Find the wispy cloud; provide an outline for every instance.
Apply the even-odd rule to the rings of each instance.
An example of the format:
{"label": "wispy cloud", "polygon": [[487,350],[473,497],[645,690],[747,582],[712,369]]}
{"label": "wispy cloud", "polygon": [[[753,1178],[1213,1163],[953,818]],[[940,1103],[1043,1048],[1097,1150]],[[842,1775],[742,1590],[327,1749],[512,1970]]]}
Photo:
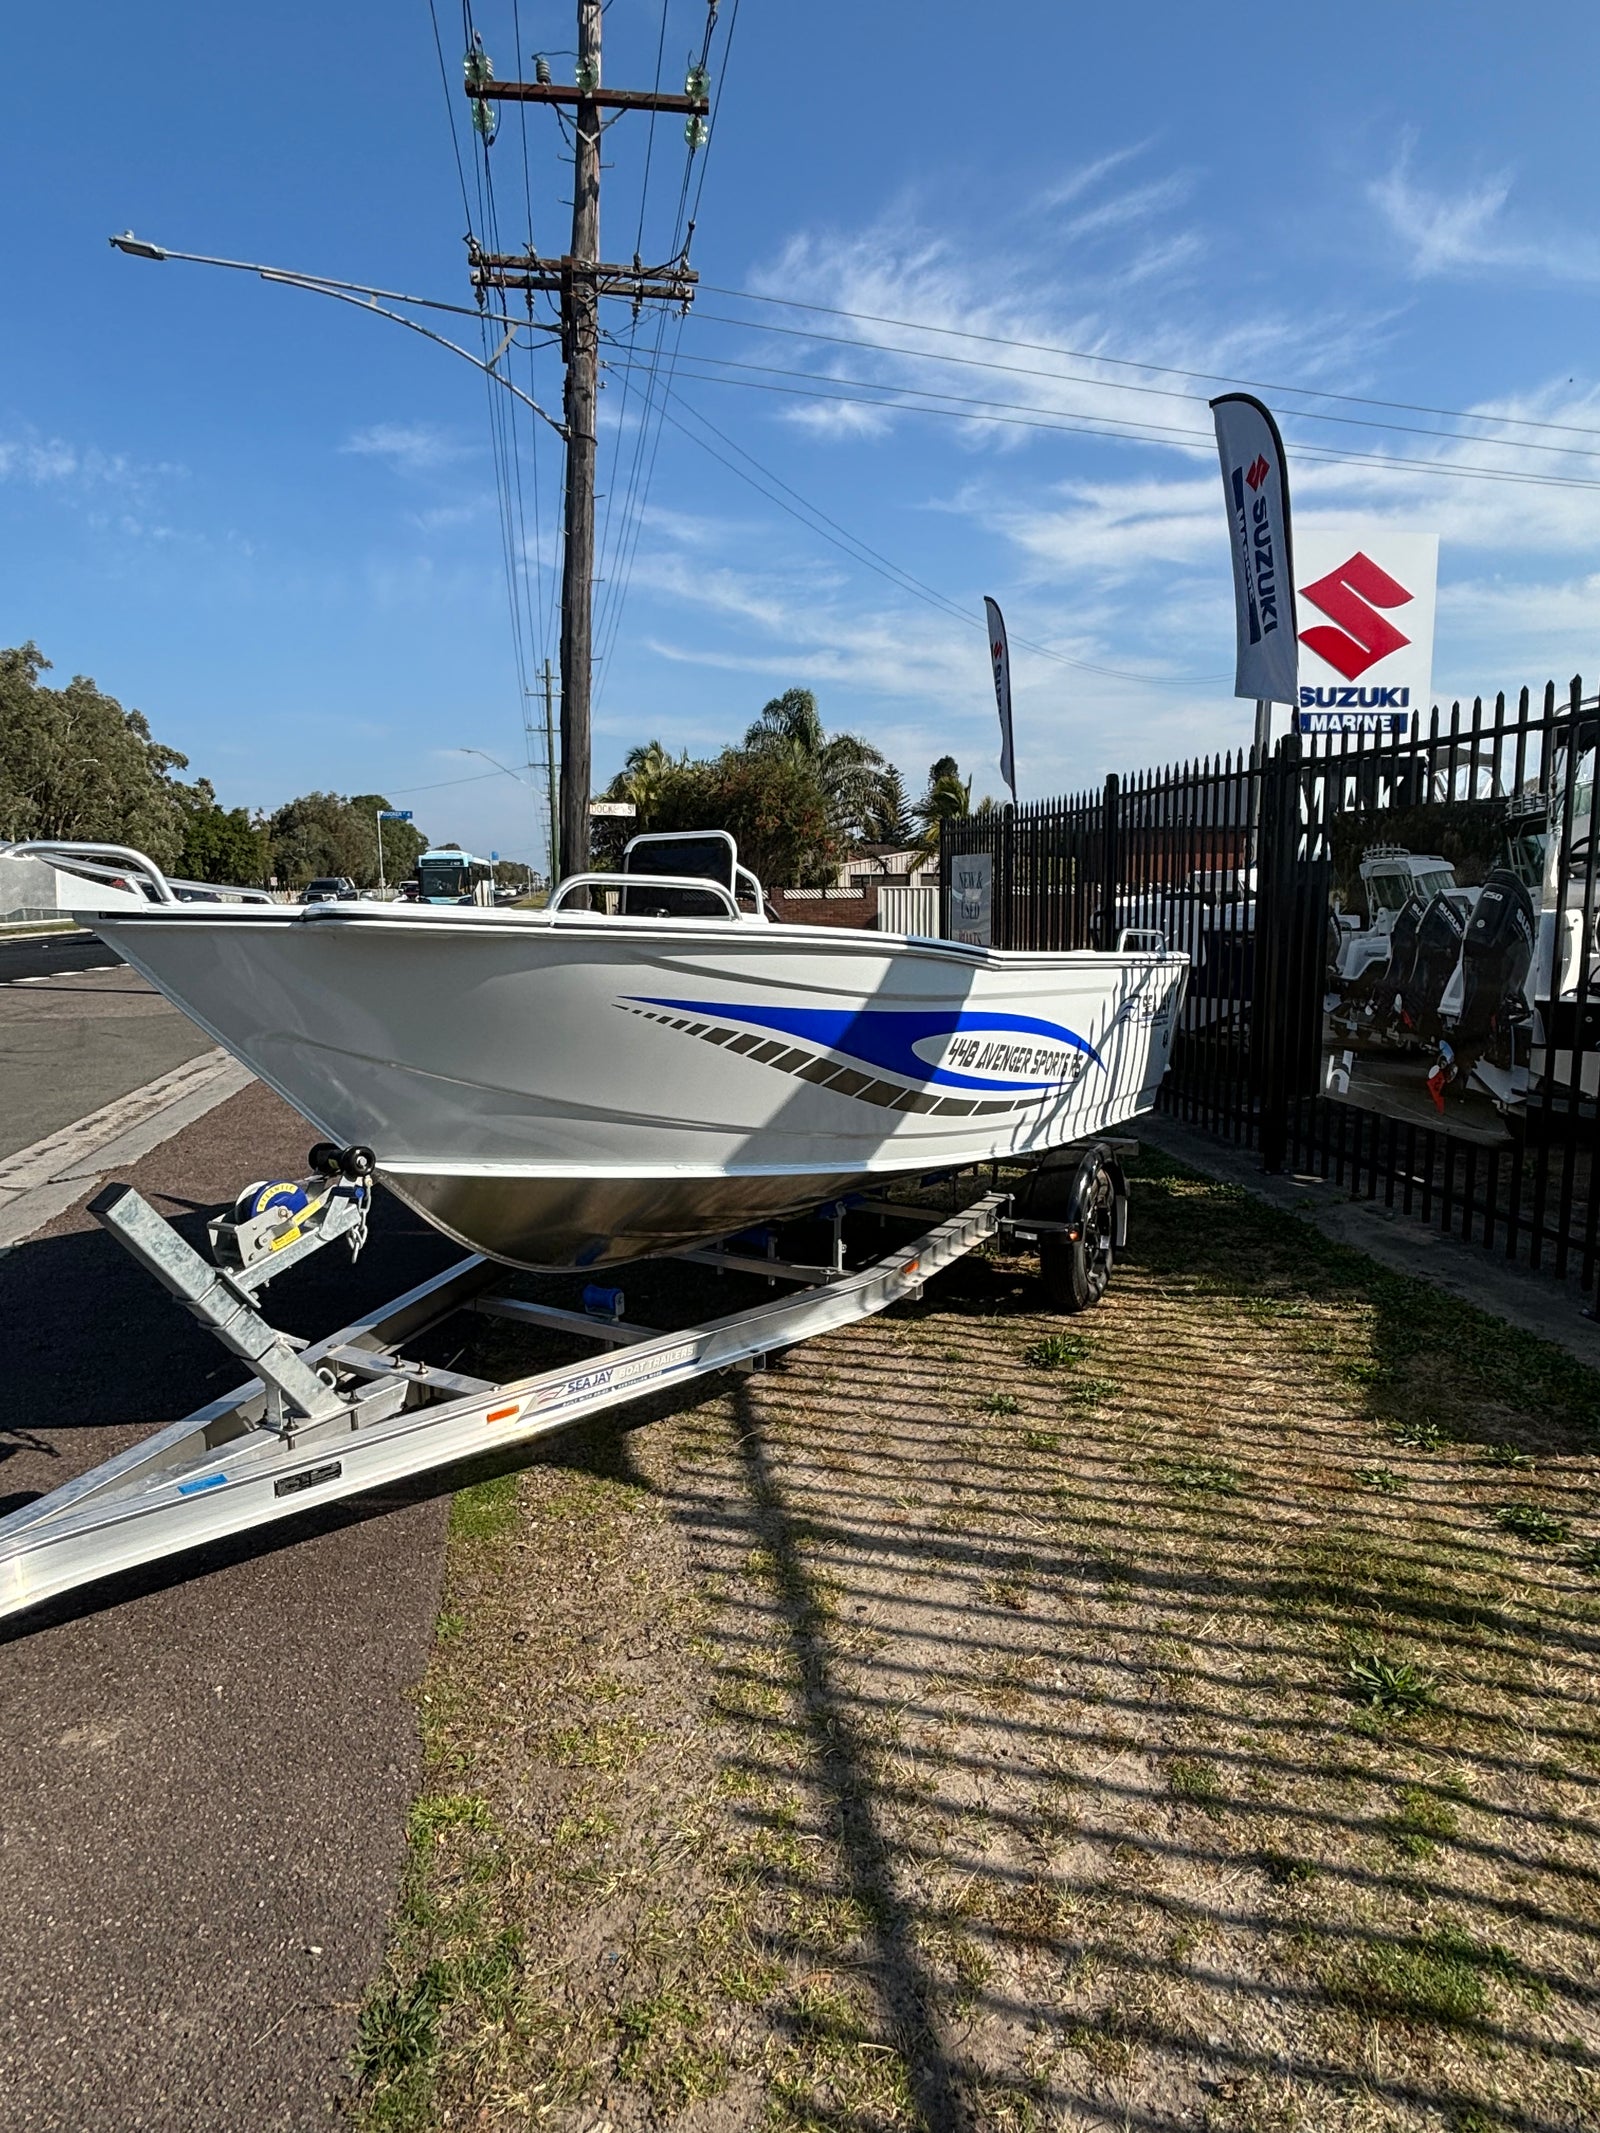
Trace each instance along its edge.
{"label": "wispy cloud", "polygon": [[493,498],[489,493],[460,502],[423,509],[409,514],[410,522],[420,531],[427,533],[447,530],[474,522],[485,516],[493,506]]}
{"label": "wispy cloud", "polygon": [[[1186,384],[1116,362],[1126,350],[1150,362],[1226,378],[1272,366],[1313,386],[1346,379],[1357,351],[1371,350],[1371,313],[1357,325],[1330,306],[1284,314],[1217,307],[1196,285],[1193,270],[1206,248],[1201,232],[1163,219],[1188,196],[1192,180],[1181,172],[1086,205],[1061,234],[1065,257],[1052,278],[1041,277],[1034,246],[999,246],[992,234],[934,232],[904,208],[859,231],[797,233],[753,284],[764,292],[831,305],[855,315],[847,325],[818,324],[850,338],[848,354],[820,340],[812,350],[790,339],[781,358],[757,341],[737,352],[767,361],[796,361],[846,394],[861,380],[888,390],[914,388],[959,400],[965,420],[949,434],[958,447],[1015,450],[1027,437],[1016,416],[1117,427],[1188,426],[1209,437],[1203,381]],[[787,407],[784,418],[817,434],[854,438],[884,436],[904,423],[903,411],[841,399]],[[1100,238],[1122,237],[1109,262]],[[1083,198],[1098,182],[1086,173]]]}
{"label": "wispy cloud", "polygon": [[355,431],[340,448],[342,453],[386,460],[395,471],[410,474],[434,470],[469,456],[469,448],[436,426],[422,423],[410,424],[379,423]]}
{"label": "wispy cloud", "polygon": [[1037,207],[1047,211],[1067,206],[1091,191],[1113,172],[1145,153],[1152,143],[1148,139],[1118,149],[1073,170],[1045,188],[1037,198]]}
{"label": "wispy cloud", "polygon": [[[739,559],[713,564],[703,555],[658,549],[639,555],[633,576],[637,590],[659,596],[677,614],[696,612],[707,622],[733,627],[734,643],[685,642],[680,635],[654,637],[650,647],[656,656],[677,663],[845,686],[889,700],[938,705],[947,710],[969,705],[985,664],[980,611],[975,601],[970,632],[956,618],[925,608],[915,630],[908,630],[905,609],[854,599],[850,574],[837,564],[776,553],[759,569]],[[735,539],[728,546],[740,554],[748,545]]]}
{"label": "wispy cloud", "polygon": [[170,467],[138,468],[122,454],[109,454],[95,447],[83,447],[57,437],[43,438],[27,433],[7,439],[0,438],[0,480],[22,481],[34,486],[81,490],[133,485],[151,475],[177,472]]}
{"label": "wispy cloud", "polygon": [[1513,182],[1509,171],[1486,176],[1454,191],[1428,185],[1413,174],[1414,142],[1408,140],[1388,172],[1371,183],[1368,196],[1405,253],[1408,270],[1418,278],[1506,273],[1585,282],[1600,279],[1600,248],[1591,237],[1569,230],[1532,228],[1507,213]]}
{"label": "wispy cloud", "polygon": [[1175,173],[1169,177],[1115,194],[1075,215],[1065,226],[1064,235],[1069,239],[1093,237],[1125,231],[1128,227],[1145,222],[1182,204],[1193,190],[1193,180],[1187,173]]}
{"label": "wispy cloud", "polygon": [[891,429],[893,411],[858,401],[840,399],[799,404],[787,411],[786,419],[798,428],[841,438],[865,438],[882,436]]}

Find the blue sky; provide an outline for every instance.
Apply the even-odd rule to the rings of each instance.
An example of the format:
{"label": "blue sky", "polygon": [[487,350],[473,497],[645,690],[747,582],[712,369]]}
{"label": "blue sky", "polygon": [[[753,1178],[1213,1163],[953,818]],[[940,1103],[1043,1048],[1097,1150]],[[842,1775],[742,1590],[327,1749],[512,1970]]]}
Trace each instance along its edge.
{"label": "blue sky", "polygon": [[[1212,451],[1091,433],[1112,424],[1207,430],[1205,381],[1114,367],[1111,357],[1268,383],[1288,437],[1298,522],[1373,516],[1442,537],[1435,690],[1446,695],[1595,670],[1600,528],[1600,239],[1591,107],[1600,14],[1579,5],[1355,4],[1235,17],[1171,0],[1133,9],[743,0],[707,167],[693,258],[708,287],[680,335],[668,425],[639,427],[654,330],[613,311],[602,448],[603,589],[616,623],[595,724],[597,783],[638,739],[713,750],[792,682],[815,687],[827,719],[877,740],[918,784],[932,755],[950,748],[997,786],[981,595],[1001,598],[1014,635],[1053,651],[1016,653],[1019,780],[1025,796],[1246,739],[1251,710],[1232,699],[1227,535]],[[146,715],[230,801],[268,807],[311,786],[404,792],[432,834],[535,858],[532,796],[460,748],[521,762],[520,702],[485,385],[463,363],[382,321],[244,276],[122,259],[104,241],[124,226],[167,244],[462,299],[464,216],[427,0],[231,9],[93,4],[65,11],[43,43],[9,16],[4,57],[15,85],[0,151],[0,233],[7,295],[0,344],[0,643],[35,638],[64,676],[85,671]],[[557,460],[530,417],[520,436],[527,667],[547,649]],[[538,47],[570,79],[571,7],[481,0],[473,16],[501,78],[528,72]],[[605,252],[628,258],[638,237],[645,120],[630,115],[606,135]],[[972,621],[910,597],[739,479],[704,443],[932,588]],[[551,114],[527,114],[527,164],[541,249],[564,250],[567,188]],[[606,79],[648,85],[662,28],[660,0],[609,0]],[[657,128],[641,246],[647,259],[668,250],[685,151],[671,121]],[[506,247],[526,236],[523,132],[509,108],[490,162]],[[664,81],[674,89],[705,22],[704,0],[667,0]],[[884,408],[873,386],[965,397],[967,417]],[[1476,414],[1476,421],[1312,399],[1293,387]],[[516,355],[521,383],[559,405],[555,357]],[[459,11],[440,0],[452,94],[463,44]],[[1406,426],[1387,430],[1307,419],[1311,410]],[[1542,477],[1492,482],[1450,467]],[[721,0],[717,72],[734,5]],[[843,318],[753,300],[836,306]]]}

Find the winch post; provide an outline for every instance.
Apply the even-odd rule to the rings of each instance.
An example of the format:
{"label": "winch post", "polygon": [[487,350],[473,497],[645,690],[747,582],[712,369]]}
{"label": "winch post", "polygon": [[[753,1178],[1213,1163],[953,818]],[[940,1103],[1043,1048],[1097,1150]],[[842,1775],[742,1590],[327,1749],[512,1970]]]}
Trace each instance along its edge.
{"label": "winch post", "polygon": [[[286,1405],[304,1422],[328,1421],[347,1411],[340,1394],[300,1360],[286,1336],[273,1327],[131,1187],[113,1186],[89,1202],[89,1209],[139,1262],[233,1353],[245,1360],[267,1388],[272,1406]],[[274,1426],[292,1434],[294,1420],[274,1414]]]}

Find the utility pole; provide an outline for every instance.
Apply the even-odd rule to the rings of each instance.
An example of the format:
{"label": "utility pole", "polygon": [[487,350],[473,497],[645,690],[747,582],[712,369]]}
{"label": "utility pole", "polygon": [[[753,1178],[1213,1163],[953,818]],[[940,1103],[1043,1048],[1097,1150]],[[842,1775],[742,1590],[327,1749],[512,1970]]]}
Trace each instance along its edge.
{"label": "utility pole", "polygon": [[635,306],[657,301],[689,305],[698,279],[681,257],[661,268],[602,264],[599,255],[601,110],[682,113],[691,152],[704,144],[709,98],[704,67],[691,67],[683,95],[605,89],[601,73],[602,0],[578,0],[576,84],[553,83],[541,59],[535,82],[497,81],[480,45],[467,52],[465,85],[480,135],[492,141],[495,128],[487,106],[504,101],[574,106],[575,142],[571,251],[563,257],[484,253],[469,239],[469,266],[474,289],[556,293],[559,299],[565,382],[565,543],[562,584],[559,857],[564,872],[583,872],[588,866],[591,763],[592,595],[594,576],[594,505],[600,297],[623,297]]}
{"label": "utility pole", "polygon": [[[561,297],[566,374],[565,409],[567,436],[561,642],[561,847],[578,872],[588,867],[591,764],[592,603],[599,328],[597,291],[588,273],[599,260],[600,116],[591,94],[577,104],[570,270]],[[578,85],[581,91],[601,86],[602,0],[578,0]]]}
{"label": "utility pole", "polygon": [[561,873],[561,854],[559,792],[553,718],[551,665],[547,656],[543,663],[543,682],[545,713],[545,760],[547,791],[550,881],[550,889],[554,890]]}

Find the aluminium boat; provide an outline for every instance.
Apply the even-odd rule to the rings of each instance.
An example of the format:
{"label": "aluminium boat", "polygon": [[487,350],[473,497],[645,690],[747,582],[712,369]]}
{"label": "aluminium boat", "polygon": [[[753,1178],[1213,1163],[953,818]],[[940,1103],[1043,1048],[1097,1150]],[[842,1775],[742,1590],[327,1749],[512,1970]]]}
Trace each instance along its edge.
{"label": "aluminium boat", "polygon": [[188,1017],[277,1092],[329,1142],[372,1149],[381,1181],[436,1227],[475,1251],[529,1269],[600,1267],[728,1235],[891,1180],[1041,1152],[1117,1126],[1151,1106],[1170,1055],[1188,964],[1151,933],[1127,933],[1118,952],[1011,952],[949,940],[774,922],[727,838],[633,842],[625,876],[571,876],[544,911],[365,903],[180,902],[150,860],[108,848],[37,846],[96,931]]}

